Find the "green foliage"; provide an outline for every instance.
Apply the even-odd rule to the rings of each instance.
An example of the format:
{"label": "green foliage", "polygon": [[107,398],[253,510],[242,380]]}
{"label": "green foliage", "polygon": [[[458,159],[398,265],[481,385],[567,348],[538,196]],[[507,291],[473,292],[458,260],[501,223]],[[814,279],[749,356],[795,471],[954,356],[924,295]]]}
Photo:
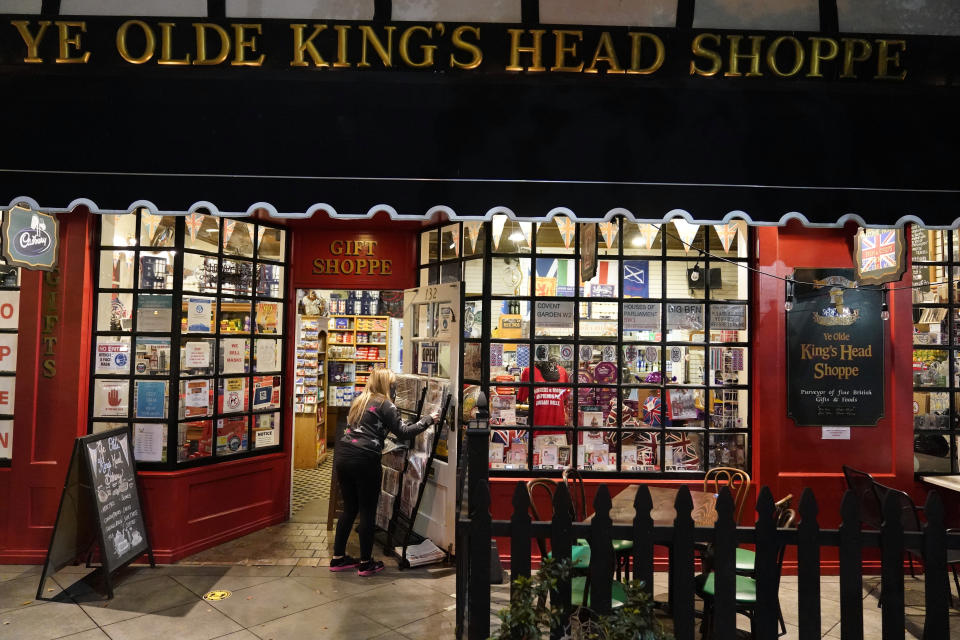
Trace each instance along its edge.
{"label": "green foliage", "polygon": [[547,605],[549,593],[562,580],[569,580],[572,572],[569,559],[556,560],[546,557],[538,573],[533,578],[519,577],[513,581],[510,607],[497,613],[502,623],[498,633],[489,640],[538,640],[549,637],[549,629],[562,626],[569,631],[565,637],[571,640],[669,640],[672,636],[664,632],[661,623],[655,618],[652,597],[645,592],[643,581],[635,580],[626,585],[627,602],[609,615],[598,615],[584,607],[576,608],[567,624],[561,619],[561,608]]}

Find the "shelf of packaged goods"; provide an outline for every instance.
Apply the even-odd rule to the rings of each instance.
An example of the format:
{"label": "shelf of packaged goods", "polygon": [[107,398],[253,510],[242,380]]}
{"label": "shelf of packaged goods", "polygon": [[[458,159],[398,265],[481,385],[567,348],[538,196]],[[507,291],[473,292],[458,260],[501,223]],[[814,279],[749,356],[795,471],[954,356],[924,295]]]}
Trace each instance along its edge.
{"label": "shelf of packaged goods", "polygon": [[356,359],[330,359],[330,362],[356,362]]}
{"label": "shelf of packaged goods", "polygon": [[375,346],[386,347],[388,343],[365,343],[359,342],[355,344],[358,346]]}

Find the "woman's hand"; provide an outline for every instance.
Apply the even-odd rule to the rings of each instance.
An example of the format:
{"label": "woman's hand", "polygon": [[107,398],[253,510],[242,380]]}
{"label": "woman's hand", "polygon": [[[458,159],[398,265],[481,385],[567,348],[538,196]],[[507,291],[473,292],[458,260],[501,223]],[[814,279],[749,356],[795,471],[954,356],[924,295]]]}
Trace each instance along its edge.
{"label": "woman's hand", "polygon": [[433,424],[436,424],[439,420],[439,410],[435,410],[430,413],[430,417],[432,421]]}

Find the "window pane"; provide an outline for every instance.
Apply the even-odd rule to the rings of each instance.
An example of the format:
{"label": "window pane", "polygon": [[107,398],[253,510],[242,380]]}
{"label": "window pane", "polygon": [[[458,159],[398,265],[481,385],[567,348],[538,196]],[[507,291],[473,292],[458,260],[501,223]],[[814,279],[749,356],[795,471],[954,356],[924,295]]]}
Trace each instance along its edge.
{"label": "window pane", "polygon": [[283,267],[278,265],[257,264],[257,294],[264,297],[279,298],[283,297],[284,286],[283,279]]}
{"label": "window pane", "polygon": [[748,427],[747,414],[749,408],[748,393],[745,389],[729,388],[713,389],[710,392],[711,403],[709,428],[718,429],[742,429]]}
{"label": "window pane", "polygon": [[597,244],[598,255],[603,256],[607,255],[612,256],[616,256],[619,252],[619,242],[620,224],[619,220],[614,220],[613,222],[598,223]]}
{"label": "window pane", "polygon": [[[746,258],[748,249],[747,242],[747,226],[745,221],[735,221],[727,224],[711,225],[710,230],[710,254],[729,258]],[[726,242],[727,248],[723,247]]]}
{"label": "window pane", "polygon": [[668,332],[667,341],[679,341],[702,342],[704,338],[704,305],[700,304],[678,303],[668,303],[666,307],[666,325]]}
{"label": "window pane", "polygon": [[704,471],[703,434],[699,432],[683,431],[667,431],[665,436],[664,471],[676,471],[699,472]]}
{"label": "window pane", "polygon": [[99,418],[129,418],[129,396],[130,388],[128,380],[104,379],[95,379],[94,384],[94,401],[93,416]]}
{"label": "window pane", "polygon": [[[282,341],[275,339],[256,339],[254,352],[255,360],[255,370],[258,372],[266,372],[279,371],[281,368],[282,356]],[[312,364],[316,365],[316,361]]]}
{"label": "window pane", "polygon": [[632,340],[654,341],[660,339],[662,308],[661,303],[641,302],[624,302],[622,306],[623,322],[623,340]]}
{"label": "window pane", "polygon": [[660,256],[662,252],[663,233],[660,225],[642,223],[624,222],[623,241],[624,254],[630,256]]}
{"label": "window pane", "polygon": [[[701,263],[690,261],[672,261],[666,263],[667,273],[667,284],[666,297],[671,298],[693,298],[702,299],[705,295],[705,285],[708,276],[706,271]],[[713,273],[709,276],[712,282],[718,276]]]}
{"label": "window pane", "polygon": [[481,295],[483,292],[483,281],[484,265],[481,259],[463,261],[463,271],[464,291],[466,295]]}
{"label": "window pane", "polygon": [[277,229],[260,226],[258,227],[259,241],[257,258],[263,260],[283,261],[285,258],[285,231],[281,229]]}
{"label": "window pane", "polygon": [[438,249],[439,234],[438,230],[434,229],[420,234],[420,264],[423,265],[439,261],[439,247]]}
{"label": "window pane", "polygon": [[628,298],[658,298],[662,296],[661,287],[662,263],[657,261],[634,259],[628,259],[623,261],[622,269],[623,273],[623,297]]}
{"label": "window pane", "polygon": [[914,386],[922,387],[929,386],[948,386],[948,351],[933,349],[913,349],[913,368]]}
{"label": "window pane", "polygon": [[705,230],[709,226],[692,224],[679,220],[673,220],[661,226],[661,233],[665,238],[668,256],[694,257],[698,250],[705,250]]}
{"label": "window pane", "polygon": [[483,256],[486,244],[486,235],[489,227],[489,223],[474,222],[464,222],[464,227],[462,247],[461,251],[464,257],[479,256]]}
{"label": "window pane", "polygon": [[549,301],[537,300],[535,304],[535,336],[540,337],[569,337],[574,335],[574,323],[575,301]]}
{"label": "window pane", "polygon": [[167,440],[168,426],[163,423],[149,422],[151,423],[138,422],[133,425],[134,456],[138,462],[167,462]]}
{"label": "window pane", "polygon": [[464,309],[462,330],[464,338],[480,338],[482,335],[483,322],[482,311],[483,302],[479,300],[466,301]]}
{"label": "window pane", "polygon": [[270,413],[262,414],[254,416],[254,448],[261,448],[279,445],[281,424],[279,411]]}
{"label": "window pane", "polygon": [[692,388],[672,388],[667,390],[667,398],[666,417],[672,427],[704,427],[704,390]]}
{"label": "window pane", "polygon": [[118,246],[122,247],[133,246],[137,244],[137,234],[136,230],[137,222],[137,218],[136,214],[112,214],[100,216],[101,226],[101,245],[106,246]]}
{"label": "window pane", "polygon": [[215,355],[216,341],[212,338],[186,338],[181,339],[180,354],[180,360],[181,376],[213,375],[215,366]]}
{"label": "window pane", "polygon": [[[504,214],[496,214],[492,223],[494,232],[493,237],[494,251],[500,253],[530,253],[530,241],[533,230],[532,222],[519,222],[507,219]],[[499,218],[503,223],[502,230],[498,238],[496,232]]]}
{"label": "window pane", "polygon": [[169,403],[168,392],[168,382],[164,380],[137,380],[134,384],[134,401],[135,405],[134,417],[140,419],[148,418],[163,419],[167,417]]}
{"label": "window pane", "polygon": [[182,462],[212,456],[212,436],[213,420],[201,420],[199,421],[183,422],[179,423],[178,442],[178,462]]}
{"label": "window pane", "polygon": [[617,460],[616,443],[616,432],[594,430],[596,431],[582,431],[578,433],[579,440],[577,450],[577,467],[581,469],[599,471],[616,471]]}
{"label": "window pane", "polygon": [[140,294],[137,298],[137,332],[165,332],[169,333],[172,329],[172,313],[173,295],[164,295]]}
{"label": "window pane", "polygon": [[141,252],[139,270],[139,289],[173,289],[173,260],[174,252],[169,252]]}
{"label": "window pane", "polygon": [[709,377],[712,384],[717,385],[746,385],[748,381],[748,350],[744,347],[710,347],[708,354],[709,358],[708,368],[710,372]]}
{"label": "window pane", "polygon": [[165,376],[170,374],[170,357],[171,341],[169,337],[148,337],[138,336],[136,340],[135,369],[135,375]]}
{"label": "window pane", "polygon": [[613,301],[580,302],[580,337],[603,337],[616,338],[618,328],[617,319],[619,307],[617,302]]}
{"label": "window pane", "polygon": [[529,437],[529,432],[522,430],[512,430],[494,431],[491,435],[491,441],[489,452],[491,469],[501,469],[524,470],[528,468],[527,456]]}
{"label": "window pane", "polygon": [[[573,254],[576,247],[575,242],[574,225],[563,215],[538,225],[537,233],[537,253],[564,254]],[[565,239],[557,224],[565,226],[567,238]]]}
{"label": "window pane", "polygon": [[714,304],[710,306],[710,325],[711,329],[710,342],[746,342],[748,338],[747,325],[749,315],[747,305],[736,305]]}
{"label": "window pane", "polygon": [[282,333],[282,325],[281,321],[283,309],[282,303],[276,302],[256,302],[256,330],[258,334],[278,334]]}
{"label": "window pane", "polygon": [[622,346],[623,378],[623,384],[661,383],[660,373],[661,369],[661,350],[659,346],[647,345],[635,345],[631,344]]}
{"label": "window pane", "polygon": [[249,411],[248,378],[244,377],[233,377],[219,380],[217,412],[221,414],[240,413]]}
{"label": "window pane", "polygon": [[748,272],[746,263],[711,263],[709,269],[710,298],[716,300],[746,300],[748,296]]}
{"label": "window pane", "polygon": [[175,244],[176,226],[177,216],[161,216],[143,212],[140,217],[140,243],[141,247],[173,247]]}
{"label": "window pane", "polygon": [[[187,227],[187,231],[184,236],[184,244],[185,248],[198,250],[216,254],[219,250],[220,230],[220,219],[215,216],[203,215],[200,217],[191,219],[189,215],[186,221]],[[193,230],[193,226],[196,226],[196,231]]]}
{"label": "window pane", "polygon": [[494,299],[490,301],[492,338],[512,338],[516,339],[529,338],[529,302],[525,300],[512,300]]}
{"label": "window pane", "polygon": [[494,258],[492,262],[491,287],[494,295],[504,295],[511,296],[530,295],[530,258]]}
{"label": "window pane", "polygon": [[219,268],[219,259],[215,256],[207,256],[186,252],[184,256],[183,277],[183,290],[211,294],[217,291]]}
{"label": "window pane", "polygon": [[220,351],[219,356],[220,368],[219,372],[222,374],[236,374],[249,372],[250,358],[250,353],[249,340],[241,337],[230,337],[220,339]]}
{"label": "window pane", "polygon": [[180,397],[181,403],[179,419],[192,419],[212,416],[214,412],[214,380],[207,378],[199,378],[195,379],[180,381]]}
{"label": "window pane", "polygon": [[100,251],[100,269],[99,288],[104,289],[133,289],[133,271],[134,251]]}
{"label": "window pane", "polygon": [[556,296],[573,297],[577,291],[577,272],[576,261],[572,259],[536,258],[535,296]]}
{"label": "window pane", "polygon": [[658,432],[636,431],[628,431],[623,433],[620,458],[621,471],[660,471],[659,461],[660,453],[659,442],[663,436]]}
{"label": "window pane", "polygon": [[242,295],[251,295],[253,288],[253,267],[252,263],[232,260],[223,260],[221,267],[221,290],[223,294]]}
{"label": "window pane", "polygon": [[441,265],[441,283],[445,283],[460,282],[461,278],[461,265],[458,261],[453,263],[445,264]]}
{"label": "window pane", "polygon": [[592,383],[604,385],[616,385],[619,380],[619,370],[617,364],[617,349],[615,344],[581,344],[578,349],[580,370],[588,374]]}
{"label": "window pane", "polygon": [[442,260],[453,259],[459,257],[460,239],[460,224],[453,224],[442,227],[440,237],[440,252]]}
{"label": "window pane", "polygon": [[216,300],[212,298],[195,296],[184,296],[182,304],[181,332],[186,333],[210,333],[216,331]]}
{"label": "window pane", "polygon": [[253,257],[254,231],[255,225],[252,223],[236,221],[233,225],[233,221],[228,219],[223,222],[224,254],[245,257]]}
{"label": "window pane", "polygon": [[599,260],[597,267],[597,273],[595,277],[584,284],[582,295],[585,297],[596,298],[616,298],[618,294],[618,268],[619,264],[617,261]]}
{"label": "window pane", "polygon": [[96,345],[95,368],[95,374],[119,375],[130,374],[130,337],[98,336]]}
{"label": "window pane", "polygon": [[260,411],[270,409],[279,409],[281,401],[281,376],[255,376],[253,380],[253,400],[252,411]]}
{"label": "window pane", "polygon": [[747,469],[747,447],[745,434],[710,434],[709,468],[720,467],[731,467],[743,469]]}
{"label": "window pane", "polygon": [[566,433],[556,433],[558,434],[535,435],[533,446],[533,465],[535,469],[562,469],[570,464],[571,454],[571,446]]}
{"label": "window pane", "polygon": [[97,331],[131,331],[132,325],[133,295],[128,293],[100,293],[98,298]]}
{"label": "window pane", "polygon": [[251,302],[248,300],[223,298],[220,304],[220,333],[249,333],[251,330]]}

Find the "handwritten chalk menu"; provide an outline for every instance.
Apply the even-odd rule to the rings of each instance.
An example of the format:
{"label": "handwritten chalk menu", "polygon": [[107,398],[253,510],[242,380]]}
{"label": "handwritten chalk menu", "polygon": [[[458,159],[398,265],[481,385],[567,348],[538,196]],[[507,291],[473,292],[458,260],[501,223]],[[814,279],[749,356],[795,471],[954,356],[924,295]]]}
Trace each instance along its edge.
{"label": "handwritten chalk menu", "polygon": [[854,269],[796,269],[794,276],[796,282],[794,307],[787,314],[787,413],[799,426],[846,425],[875,426],[884,413],[884,323],[881,317],[881,295],[877,287],[858,285]]}
{"label": "handwritten chalk menu", "polygon": [[146,552],[154,565],[136,484],[135,465],[129,429],[121,428],[76,439],[56,521],[38,591],[37,599],[42,597],[45,578],[67,565],[91,556],[95,546],[99,546],[101,563],[109,596],[112,598],[111,574]]}

